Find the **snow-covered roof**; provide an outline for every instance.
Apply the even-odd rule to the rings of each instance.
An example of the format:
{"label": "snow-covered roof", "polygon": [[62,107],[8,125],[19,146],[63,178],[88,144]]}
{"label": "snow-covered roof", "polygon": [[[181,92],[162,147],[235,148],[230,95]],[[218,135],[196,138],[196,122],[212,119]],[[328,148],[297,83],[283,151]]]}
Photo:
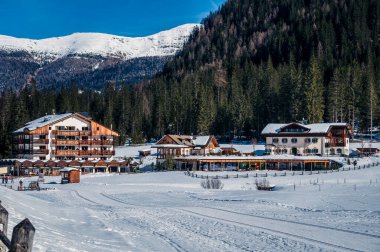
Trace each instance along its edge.
{"label": "snow-covered roof", "polygon": [[[262,130],[262,134],[276,134],[280,133],[282,128],[284,128],[284,127],[292,124],[296,124],[301,127],[309,129],[305,132],[312,134],[321,134],[327,133],[330,127],[335,126],[347,126],[347,123],[321,123],[309,124],[305,125],[297,123],[282,124],[278,123],[271,123],[266,125],[266,127]],[[306,133],[304,132],[290,132],[293,133]]]}
{"label": "snow-covered roof", "polygon": [[66,168],[60,169],[59,172],[68,172],[74,170],[79,170],[75,168],[71,168],[67,167]]}
{"label": "snow-covered roof", "polygon": [[67,113],[63,114],[47,115],[34,120],[27,123],[21,128],[20,128],[12,133],[21,133],[26,129],[30,130],[34,130],[38,128],[42,127],[60,120],[73,114],[74,113]]}
{"label": "snow-covered roof", "polygon": [[193,140],[193,144],[196,146],[203,146],[207,145],[211,137],[212,136],[196,136],[198,137],[194,137]]}
{"label": "snow-covered roof", "polygon": [[310,132],[308,133],[324,133],[328,132],[329,128],[333,126],[347,126],[347,123],[319,123],[315,124],[310,124],[306,126],[310,128]]}
{"label": "snow-covered roof", "polygon": [[269,124],[267,124],[266,127],[262,130],[262,134],[269,134],[278,133],[278,130],[283,127],[287,125],[287,124],[271,123]]}
{"label": "snow-covered roof", "polygon": [[233,148],[241,153],[252,153],[254,149],[252,144],[220,144],[220,147],[223,148]]}
{"label": "snow-covered roof", "polygon": [[287,154],[283,154],[281,155],[277,155],[255,156],[235,156],[231,155],[227,156],[196,156],[196,155],[181,157],[177,157],[173,159],[186,160],[248,160],[246,161],[253,160],[305,160],[329,160],[328,158],[319,156],[296,156]]}
{"label": "snow-covered roof", "polygon": [[137,151],[141,152],[150,152],[152,150],[150,149],[141,149]]}
{"label": "snow-covered roof", "polygon": [[191,146],[184,145],[174,144],[155,144],[157,145],[152,145],[151,148],[191,148]]}

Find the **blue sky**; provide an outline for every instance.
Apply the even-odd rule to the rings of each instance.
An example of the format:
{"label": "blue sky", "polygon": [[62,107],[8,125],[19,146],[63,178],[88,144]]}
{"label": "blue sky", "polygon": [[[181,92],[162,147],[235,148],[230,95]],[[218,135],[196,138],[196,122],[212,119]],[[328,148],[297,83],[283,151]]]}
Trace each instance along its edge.
{"label": "blue sky", "polygon": [[0,34],[18,37],[39,39],[42,38],[67,35],[76,32],[99,32],[125,36],[143,36],[148,35],[186,23],[198,23],[212,11],[216,10],[226,0],[0,0]]}

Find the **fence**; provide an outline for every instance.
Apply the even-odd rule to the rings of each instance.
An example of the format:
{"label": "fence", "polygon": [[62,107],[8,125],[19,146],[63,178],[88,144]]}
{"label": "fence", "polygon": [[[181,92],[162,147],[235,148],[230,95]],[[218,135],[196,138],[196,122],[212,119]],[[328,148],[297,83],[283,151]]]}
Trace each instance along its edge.
{"label": "fence", "polygon": [[244,174],[228,175],[230,174],[222,175],[200,175],[194,172],[189,172],[191,171],[184,172],[185,175],[196,178],[205,179],[223,179],[236,178],[263,177],[267,177],[272,176],[270,177],[285,176],[307,175],[318,174],[325,174],[329,173],[345,171],[358,170],[368,168],[379,165],[379,161],[378,163],[374,163],[360,166],[353,165],[346,167],[342,167],[338,169],[325,170],[305,171],[289,171],[269,173],[268,172],[264,173],[260,173],[256,172],[251,174],[248,173]]}
{"label": "fence", "polygon": [[2,206],[0,200],[0,251],[2,252],[7,250],[5,249],[9,249],[9,252],[32,252],[33,241],[35,232],[35,229],[31,223],[27,218],[22,221],[14,227],[12,237],[10,241],[7,236],[8,220],[8,211]]}

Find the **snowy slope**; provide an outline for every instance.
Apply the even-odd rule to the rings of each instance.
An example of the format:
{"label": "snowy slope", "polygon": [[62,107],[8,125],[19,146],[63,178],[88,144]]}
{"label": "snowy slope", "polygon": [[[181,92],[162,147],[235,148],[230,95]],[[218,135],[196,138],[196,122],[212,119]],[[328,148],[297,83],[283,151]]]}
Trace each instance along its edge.
{"label": "snowy slope", "polygon": [[99,55],[105,57],[115,57],[125,59],[124,60],[141,57],[164,56],[174,55],[183,45],[195,27],[200,26],[200,24],[185,24],[169,30],[163,31],[153,35],[145,37],[125,37],[99,33],[76,33],[67,36],[50,38],[38,40],[10,37],[11,36],[0,35],[0,50],[11,51],[26,51],[38,58],[54,60],[68,55],[81,54]]}

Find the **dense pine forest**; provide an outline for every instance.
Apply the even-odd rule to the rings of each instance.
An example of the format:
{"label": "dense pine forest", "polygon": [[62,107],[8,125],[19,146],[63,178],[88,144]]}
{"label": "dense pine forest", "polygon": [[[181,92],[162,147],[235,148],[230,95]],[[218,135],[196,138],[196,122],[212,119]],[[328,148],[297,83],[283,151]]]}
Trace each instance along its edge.
{"label": "dense pine forest", "polygon": [[317,122],[348,122],[363,130],[369,127],[372,113],[374,125],[380,124],[380,2],[376,0],[279,0],[275,1],[247,0],[229,0],[220,9],[203,20],[204,27],[194,32],[181,52],[165,66],[164,71],[152,79],[132,86],[121,83],[107,83],[101,91],[81,90],[74,84],[58,89],[49,89],[38,90],[33,80],[21,90],[5,90],[0,95],[0,155],[9,157],[11,140],[9,133],[31,119],[54,112],[86,111],[97,121],[111,127],[122,134],[121,143],[128,134],[136,143],[168,133],[201,134],[210,133],[224,137],[241,136],[256,138],[267,122],[281,122],[302,121],[310,123]]}

